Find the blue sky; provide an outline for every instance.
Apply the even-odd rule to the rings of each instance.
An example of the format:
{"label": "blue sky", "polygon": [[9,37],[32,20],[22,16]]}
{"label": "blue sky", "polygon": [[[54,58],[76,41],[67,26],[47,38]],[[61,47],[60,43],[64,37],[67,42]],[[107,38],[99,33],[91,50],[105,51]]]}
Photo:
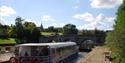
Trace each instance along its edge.
{"label": "blue sky", "polygon": [[46,28],[49,26],[59,27],[63,27],[66,24],[72,24],[76,25],[78,29],[82,30],[83,29],[95,29],[95,28],[103,30],[109,30],[113,28],[112,25],[113,27],[116,12],[118,7],[122,2],[122,0],[0,0],[0,23],[10,25],[15,23],[15,19],[18,15],[19,16],[26,20],[26,21],[33,22],[38,26],[42,23],[45,29]]}

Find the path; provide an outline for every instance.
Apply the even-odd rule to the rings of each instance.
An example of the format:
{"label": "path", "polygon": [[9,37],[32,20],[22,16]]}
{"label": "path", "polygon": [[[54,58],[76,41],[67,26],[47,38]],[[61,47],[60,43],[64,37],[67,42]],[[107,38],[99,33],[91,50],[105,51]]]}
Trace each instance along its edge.
{"label": "path", "polygon": [[15,54],[13,53],[3,53],[5,54],[0,54],[0,63],[2,62],[9,61],[10,57],[11,57]]}
{"label": "path", "polygon": [[104,52],[109,51],[104,47],[100,46],[95,48],[91,51],[91,52],[87,54],[85,58],[81,58],[77,63],[112,63],[108,61],[109,60],[105,61],[105,57]]}

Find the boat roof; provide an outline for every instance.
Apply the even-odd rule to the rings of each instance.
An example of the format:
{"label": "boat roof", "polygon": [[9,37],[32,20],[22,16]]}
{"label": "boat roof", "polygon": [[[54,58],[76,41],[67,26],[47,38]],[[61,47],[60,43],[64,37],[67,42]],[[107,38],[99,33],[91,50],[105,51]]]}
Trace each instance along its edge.
{"label": "boat roof", "polygon": [[51,48],[57,48],[61,47],[70,46],[76,45],[76,43],[74,42],[58,42],[54,43],[31,43],[19,44],[15,46],[17,47],[30,46],[49,46]]}

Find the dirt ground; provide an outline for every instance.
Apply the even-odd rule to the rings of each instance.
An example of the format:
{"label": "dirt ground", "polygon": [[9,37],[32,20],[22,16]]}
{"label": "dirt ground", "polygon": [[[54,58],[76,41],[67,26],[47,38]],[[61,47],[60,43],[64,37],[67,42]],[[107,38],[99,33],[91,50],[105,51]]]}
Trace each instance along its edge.
{"label": "dirt ground", "polygon": [[8,61],[10,58],[11,57],[15,54],[13,53],[6,53],[4,54],[0,54],[0,63],[3,62]]}
{"label": "dirt ground", "polygon": [[108,49],[107,48],[102,46],[97,46],[99,47],[96,47],[89,53],[84,57],[86,58],[82,58],[76,63],[113,63],[111,62],[110,61],[105,59],[105,54],[103,53],[108,51]]}

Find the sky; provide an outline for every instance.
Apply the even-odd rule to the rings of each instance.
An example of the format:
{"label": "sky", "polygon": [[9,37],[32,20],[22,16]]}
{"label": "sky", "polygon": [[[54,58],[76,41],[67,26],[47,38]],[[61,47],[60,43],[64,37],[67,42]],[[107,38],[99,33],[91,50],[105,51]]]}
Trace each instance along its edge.
{"label": "sky", "polygon": [[116,14],[118,7],[122,4],[122,0],[0,0],[0,23],[5,24],[3,25],[8,25],[15,24],[15,20],[17,16],[23,17],[22,18],[29,22],[33,22],[38,26],[40,26],[42,24],[44,28],[46,28],[50,26],[58,27],[62,27],[67,24],[72,24],[76,25],[76,27],[80,30],[86,29],[91,30],[95,29],[106,30],[112,30],[113,28],[115,17],[116,19]]}

